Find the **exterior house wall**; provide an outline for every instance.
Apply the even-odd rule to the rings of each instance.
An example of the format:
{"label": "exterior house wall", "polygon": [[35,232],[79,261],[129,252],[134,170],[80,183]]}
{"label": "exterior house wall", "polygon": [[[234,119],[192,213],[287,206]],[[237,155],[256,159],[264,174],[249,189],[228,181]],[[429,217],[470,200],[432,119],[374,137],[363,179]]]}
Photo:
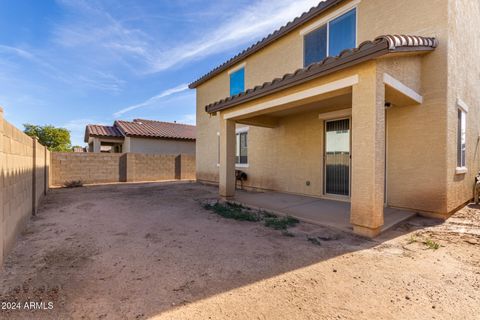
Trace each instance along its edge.
{"label": "exterior house wall", "polygon": [[24,227],[27,220],[36,210],[43,196],[48,189],[48,185],[44,181],[48,181],[49,151],[43,146],[3,119],[3,111],[0,107],[0,265],[3,263],[4,259],[11,249],[18,235]]}
{"label": "exterior house wall", "polygon": [[[480,44],[476,30],[480,30],[480,1],[463,0],[461,1],[448,1],[449,40],[448,45],[448,82],[447,99],[448,107],[447,112],[448,126],[447,157],[446,170],[448,186],[447,203],[449,212],[455,209],[472,198],[474,178],[479,171],[480,160],[479,156],[480,116],[480,65],[478,56],[480,51]],[[463,100],[468,106],[466,139],[466,166],[468,171],[464,174],[456,174],[457,140],[457,99]]]}
{"label": "exterior house wall", "polygon": [[168,139],[159,139],[143,138],[129,137],[129,152],[140,153],[153,154],[195,154],[195,141],[188,140]]}
{"label": "exterior house wall", "polygon": [[448,19],[447,0],[410,1],[401,1],[388,0],[384,1],[362,1],[359,10],[359,25],[358,29],[360,42],[384,34],[409,34],[437,37],[439,44],[435,51],[420,58],[421,77],[412,80],[409,76],[410,68],[402,61],[391,60],[383,65],[385,70],[422,94],[424,100],[423,104],[399,108],[395,106],[387,111],[387,203],[392,206],[444,214],[448,213],[447,202],[447,179],[446,175],[447,149],[446,115],[447,109],[446,99],[447,79],[447,45],[448,41],[447,24]]}
{"label": "exterior house wall", "polygon": [[[426,55],[417,57],[389,57],[378,60],[378,72],[387,72],[423,95],[424,101],[421,105],[391,108],[387,112],[387,203],[391,206],[416,209],[421,211],[447,214],[454,206],[447,204],[447,191],[453,178],[451,172],[447,175],[447,163],[456,158],[455,143],[447,140],[447,53],[449,34],[448,29],[449,1],[439,0],[416,1],[412,0],[399,1],[391,0],[361,0],[357,9],[357,44],[384,34],[406,34],[436,37],[440,44],[436,50]],[[249,126],[249,167],[241,170],[248,171],[251,185],[262,188],[314,195],[322,195],[322,183],[323,122],[318,121],[318,112],[282,118],[279,127],[271,129]],[[205,113],[204,106],[229,96],[229,83],[227,70],[197,87],[197,180],[218,182],[217,152],[211,150],[217,150],[218,117]],[[303,39],[299,32],[323,17],[319,17],[245,59],[245,85],[247,89],[303,67]],[[289,139],[296,142],[294,148],[280,148],[282,138],[287,146]],[[412,70],[419,71],[422,75],[416,78],[408,73]],[[304,185],[307,177],[311,183],[309,189]],[[293,151],[298,146],[303,158]],[[297,165],[300,157],[304,165]],[[324,16],[332,13],[332,8]],[[289,138],[284,134],[288,131]],[[451,202],[458,203],[458,199]]]}

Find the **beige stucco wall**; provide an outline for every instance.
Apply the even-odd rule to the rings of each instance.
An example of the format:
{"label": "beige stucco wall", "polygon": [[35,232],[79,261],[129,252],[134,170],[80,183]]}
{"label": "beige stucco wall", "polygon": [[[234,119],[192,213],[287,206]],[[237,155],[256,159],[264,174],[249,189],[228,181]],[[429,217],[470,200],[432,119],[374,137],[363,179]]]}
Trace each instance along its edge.
{"label": "beige stucco wall", "polygon": [[129,137],[129,142],[128,152],[140,153],[155,154],[195,154],[195,141],[187,140],[161,139],[138,138]]}
{"label": "beige stucco wall", "polygon": [[[480,160],[479,155],[480,113],[480,62],[479,58],[480,44],[478,33],[480,29],[480,1],[459,0],[457,1],[449,1],[449,14],[448,19],[449,23],[448,64],[448,80],[447,103],[448,129],[446,175],[448,186],[447,203],[448,211],[454,210],[460,205],[472,198],[472,192],[475,176],[478,172]],[[468,172],[464,174],[455,174],[457,151],[456,153],[457,121],[457,101],[458,97],[468,105],[466,141],[466,161]]]}
{"label": "beige stucco wall", "polygon": [[[456,98],[451,91],[461,83],[478,81],[478,69],[462,70],[448,63],[454,56],[459,66],[466,46],[472,62],[478,49],[464,42],[475,42],[467,36],[458,37],[458,33],[474,35],[471,31],[472,26],[465,22],[459,27],[448,26],[448,22],[453,20],[454,11],[474,15],[479,6],[468,1],[428,0],[424,1],[362,0],[358,7],[358,43],[386,34],[406,34],[436,37],[440,44],[434,52],[420,57],[394,57],[378,60],[378,72],[387,72],[420,93],[424,99],[423,105],[390,108],[387,112],[387,201],[390,206],[416,209],[420,211],[446,214],[471,197],[471,170],[463,182],[454,174],[456,157],[456,108],[452,107]],[[250,173],[251,183],[258,187],[298,193],[321,195],[322,175],[323,125],[314,112],[281,119],[279,128],[269,129],[249,126],[249,168],[241,169]],[[204,110],[205,105],[223,98],[229,95],[229,79],[226,71],[197,87],[197,179],[218,182],[217,147],[218,119],[207,114]],[[266,48],[246,59],[245,74],[246,89],[302,67],[303,61],[303,42],[299,32],[303,26]],[[469,141],[467,148],[475,145],[475,125],[470,125],[477,117],[473,112],[469,117]],[[479,102],[474,89],[463,88],[464,100],[471,105]],[[453,36],[462,39],[453,50],[449,41]],[[468,162],[474,164],[473,151],[469,150]],[[292,144],[289,140],[294,142],[294,152],[289,148],[281,148]],[[449,75],[454,72],[460,76],[460,80]],[[307,179],[312,182],[309,188],[304,185]],[[474,16],[470,19],[456,19],[462,21],[474,21]],[[297,156],[300,149],[302,157]]]}
{"label": "beige stucco wall", "polygon": [[[324,121],[319,118],[319,114],[332,111],[351,108],[351,104],[344,105],[340,104],[334,107],[326,107],[313,111],[308,111],[279,118],[278,125],[274,128],[268,128],[252,126],[248,126],[248,167],[238,167],[239,170],[245,171],[248,175],[248,180],[244,186],[314,196],[323,196],[323,179]],[[214,117],[215,118],[273,99],[281,98],[306,89],[319,86],[364,72],[372,66],[365,64],[315,80],[310,83],[294,87],[272,95],[229,109]],[[237,128],[246,126],[237,124]],[[197,179],[199,179],[197,170]]]}
{"label": "beige stucco wall", "polygon": [[3,111],[0,107],[0,266],[12,247],[18,235],[24,227],[26,222],[38,206],[48,187],[45,183],[48,178],[48,165],[49,153],[46,148],[3,119]]}

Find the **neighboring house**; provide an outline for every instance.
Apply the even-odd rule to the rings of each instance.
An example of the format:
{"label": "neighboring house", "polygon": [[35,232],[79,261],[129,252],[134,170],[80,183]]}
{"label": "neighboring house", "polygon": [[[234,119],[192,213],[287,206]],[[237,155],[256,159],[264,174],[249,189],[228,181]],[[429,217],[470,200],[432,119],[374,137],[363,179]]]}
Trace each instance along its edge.
{"label": "neighboring house", "polygon": [[226,198],[235,194],[235,167],[249,174],[245,185],[250,187],[347,201],[351,203],[350,219],[354,232],[368,236],[378,235],[383,222],[384,206],[411,209],[428,216],[445,218],[471,199],[474,179],[479,169],[480,45],[477,32],[480,28],[480,1],[426,0],[326,0],[190,84],[197,94],[197,180],[218,183],[220,194]]}
{"label": "neighboring house", "polygon": [[195,154],[195,148],[196,130],[195,126],[183,124],[141,119],[135,119],[132,121],[115,121],[113,126],[95,125],[87,125],[85,132],[85,141],[88,145],[89,152],[105,152],[120,153],[125,152],[159,154]]}
{"label": "neighboring house", "polygon": [[86,152],[86,149],[85,148],[76,146],[77,147],[72,147],[72,152],[77,153],[81,153]]}

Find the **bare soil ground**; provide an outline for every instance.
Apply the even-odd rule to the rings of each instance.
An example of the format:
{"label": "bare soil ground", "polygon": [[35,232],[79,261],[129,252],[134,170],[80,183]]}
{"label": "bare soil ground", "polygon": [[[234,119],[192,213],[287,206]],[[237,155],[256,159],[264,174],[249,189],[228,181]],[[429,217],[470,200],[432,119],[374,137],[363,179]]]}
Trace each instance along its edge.
{"label": "bare soil ground", "polygon": [[223,218],[203,208],[200,202],[216,198],[216,188],[195,184],[155,183],[151,184],[114,185],[52,190],[20,239],[0,274],[0,301],[9,302],[41,301],[54,303],[52,310],[1,310],[0,318],[11,319],[314,319],[480,319],[480,208],[475,206],[465,207],[445,223],[415,217],[372,241],[344,233],[303,223],[291,229],[288,235],[266,227],[260,222],[237,221]]}

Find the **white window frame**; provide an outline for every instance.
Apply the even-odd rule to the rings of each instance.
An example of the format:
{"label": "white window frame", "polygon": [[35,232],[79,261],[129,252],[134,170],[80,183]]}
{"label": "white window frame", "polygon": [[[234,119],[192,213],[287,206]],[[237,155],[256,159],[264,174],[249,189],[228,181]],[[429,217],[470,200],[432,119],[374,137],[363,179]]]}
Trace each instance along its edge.
{"label": "white window frame", "polygon": [[244,62],[228,70],[229,86],[229,91],[231,91],[231,74],[232,74],[243,69],[244,73],[243,84],[243,91],[241,92],[245,92],[246,88],[246,66],[246,62]]}
{"label": "white window frame", "polygon": [[[238,150],[239,153],[239,150],[240,146],[237,142],[237,137],[238,137],[240,133],[247,133],[247,139],[249,139],[248,137],[249,127],[248,126],[246,127],[237,128],[236,131],[236,155]],[[235,163],[235,167],[238,168],[248,168],[249,166],[249,162],[250,160],[247,153],[247,163],[244,164],[240,163]]]}
{"label": "white window frame", "polygon": [[[462,118],[459,124],[457,120],[457,134],[456,145],[457,143],[456,150],[457,153],[456,158],[456,174],[464,174],[468,171],[466,163],[466,148],[467,140],[466,142],[467,126],[467,122],[468,106],[462,99],[457,99],[457,118],[458,116],[458,112],[461,112],[461,116]],[[465,154],[463,158],[460,153],[460,165],[458,162],[458,152],[462,153],[461,152],[461,140],[458,146],[459,141],[457,140],[460,134],[460,140],[462,139],[461,136],[464,132],[465,146]],[[463,129],[461,126],[464,122],[465,126]]]}
{"label": "white window frame", "polygon": [[359,46],[358,45],[358,19],[359,13],[358,6],[362,0],[356,0],[342,7],[321,19],[310,25],[300,30],[299,33],[302,38],[302,50],[304,65],[305,63],[305,36],[310,33],[326,25],[327,27],[327,35],[326,54],[327,58],[330,54],[329,49],[330,38],[329,40],[329,34],[330,22],[335,19],[352,10],[356,8],[356,15],[355,38],[355,47]]}
{"label": "white window frame", "polygon": [[217,167],[220,167],[220,133],[221,132],[217,131]]}
{"label": "white window frame", "polygon": [[228,74],[230,75],[230,74],[235,72],[241,69],[246,67],[246,62],[242,62],[244,63],[241,63],[232,68],[228,70]]}

